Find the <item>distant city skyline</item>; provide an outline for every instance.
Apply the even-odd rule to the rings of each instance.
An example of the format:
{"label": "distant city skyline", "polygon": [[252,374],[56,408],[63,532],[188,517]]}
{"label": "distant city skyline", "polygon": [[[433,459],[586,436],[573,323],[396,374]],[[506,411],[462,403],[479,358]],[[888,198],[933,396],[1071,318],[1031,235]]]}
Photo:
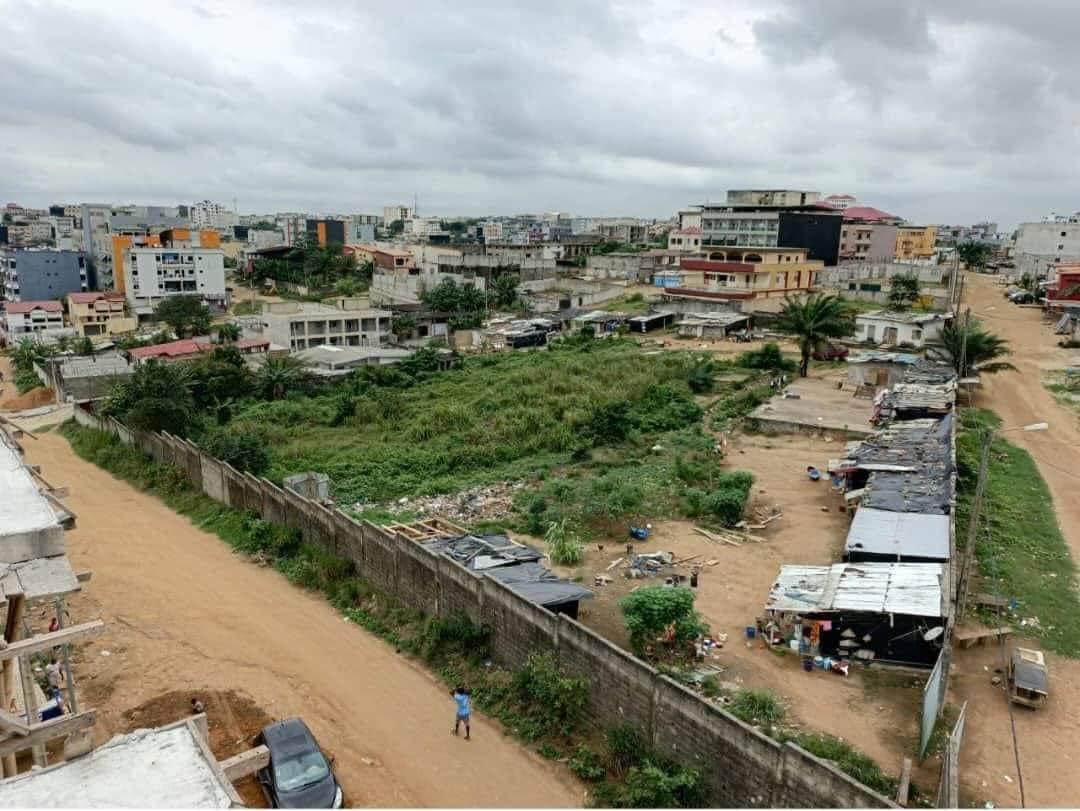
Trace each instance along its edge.
{"label": "distant city skyline", "polygon": [[0,0],[1,66],[11,79],[0,116],[2,198],[40,207],[54,202],[239,200],[241,211],[376,211],[419,194],[421,215],[564,210],[591,216],[667,217],[685,205],[719,199],[726,188],[799,188],[847,194],[918,223],[997,221],[1005,230],[1054,212],[1079,210],[1080,163],[1064,159],[1080,147],[1080,95],[1073,80],[1080,56],[1073,43],[1080,7],[1060,0],[1035,0],[1019,15],[1009,5],[960,0],[946,4],[870,2],[855,15],[843,0],[736,0],[714,5],[669,0],[626,5],[558,0],[544,4],[417,1],[405,15],[397,3],[312,0],[300,15],[283,0],[145,4],[123,1],[97,4]]}

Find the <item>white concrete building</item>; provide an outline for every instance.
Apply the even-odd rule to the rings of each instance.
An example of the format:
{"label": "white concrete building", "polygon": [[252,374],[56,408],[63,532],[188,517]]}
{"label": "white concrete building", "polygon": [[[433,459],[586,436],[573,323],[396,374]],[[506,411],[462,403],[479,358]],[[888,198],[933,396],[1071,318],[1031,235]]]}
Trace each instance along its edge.
{"label": "white concrete building", "polygon": [[224,309],[227,305],[223,250],[217,249],[185,247],[132,247],[124,253],[125,292],[132,309],[141,314],[148,314],[152,307],[163,298],[182,295],[197,296],[211,308]]}
{"label": "white concrete building", "polygon": [[1066,217],[1057,218],[1053,221],[1023,223],[1018,227],[1014,253],[1018,271],[1022,273],[1026,272],[1034,275],[1045,274],[1051,264],[1058,262],[1067,262],[1080,261],[1080,213]]}
{"label": "white concrete building", "polygon": [[393,205],[384,207],[383,212],[383,224],[388,227],[393,222],[397,220],[406,221],[413,218],[413,211],[412,207],[405,205]]}
{"label": "white concrete building", "polygon": [[913,311],[898,311],[882,310],[856,316],[855,339],[880,346],[906,346],[920,348],[929,343],[937,342],[946,323],[953,318],[951,313],[929,313]]}
{"label": "white concrete building", "polygon": [[204,200],[191,205],[189,213],[192,228],[196,230],[216,230],[223,231],[239,223],[239,218],[233,211],[222,205],[208,200]]}
{"label": "white concrete building", "polygon": [[364,307],[351,308],[349,299],[338,303],[346,306],[335,307],[316,302],[283,301],[265,304],[260,316],[245,319],[242,323],[246,337],[266,338],[274,345],[296,352],[324,345],[378,348],[389,336],[392,316],[391,311]]}
{"label": "white concrete building", "polygon": [[[9,301],[4,304],[4,309],[0,323],[0,336],[5,344],[13,344],[26,337],[47,337],[65,334],[62,306],[60,301],[31,301],[19,302]],[[74,334],[72,330],[65,331]]]}

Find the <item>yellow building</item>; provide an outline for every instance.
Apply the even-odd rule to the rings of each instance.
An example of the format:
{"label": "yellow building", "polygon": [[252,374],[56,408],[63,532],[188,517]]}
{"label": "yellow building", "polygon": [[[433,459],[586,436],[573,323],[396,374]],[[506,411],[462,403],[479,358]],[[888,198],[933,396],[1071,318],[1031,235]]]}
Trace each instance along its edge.
{"label": "yellow building", "polygon": [[936,231],[936,226],[910,226],[902,225],[897,227],[895,254],[895,260],[929,259],[935,255]]}
{"label": "yellow building", "polygon": [[680,262],[681,271],[691,274],[702,273],[702,281],[700,285],[684,279],[684,285],[664,292],[675,294],[738,302],[744,312],[779,310],[786,296],[805,294],[817,285],[817,275],[825,268],[821,260],[808,260],[806,249],[788,248],[730,248],[710,250],[706,257],[683,257]]}
{"label": "yellow building", "polygon": [[68,315],[71,325],[80,335],[91,338],[104,335],[114,335],[137,330],[137,319],[127,314],[125,298],[121,295],[109,294],[98,292],[70,293],[67,298]]}

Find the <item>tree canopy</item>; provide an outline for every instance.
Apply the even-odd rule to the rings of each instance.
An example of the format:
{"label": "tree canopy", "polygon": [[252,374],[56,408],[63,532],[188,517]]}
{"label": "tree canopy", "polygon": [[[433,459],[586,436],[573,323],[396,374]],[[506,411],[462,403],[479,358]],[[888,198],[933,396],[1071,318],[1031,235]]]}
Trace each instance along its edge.
{"label": "tree canopy", "polygon": [[155,306],[155,318],[169,325],[178,337],[182,338],[188,335],[209,334],[212,322],[211,313],[198,296],[169,296]]}
{"label": "tree canopy", "polygon": [[801,359],[799,370],[800,376],[806,377],[811,356],[814,351],[828,344],[829,339],[845,337],[854,332],[854,318],[849,306],[838,295],[813,294],[804,298],[787,298],[775,326],[778,331],[792,335],[799,344]]}
{"label": "tree canopy", "polygon": [[969,241],[957,244],[956,250],[960,258],[968,268],[977,269],[983,268],[989,260],[993,254],[993,247],[987,244],[973,241]]}
{"label": "tree canopy", "polygon": [[907,309],[918,300],[921,290],[920,280],[916,273],[897,274],[892,278],[888,298],[889,309],[901,311]]}
{"label": "tree canopy", "polygon": [[183,364],[165,364],[153,359],[139,365],[130,379],[115,385],[104,401],[103,413],[116,419],[134,429],[148,431],[165,431],[181,437],[196,433],[201,424],[192,395],[189,371]]}

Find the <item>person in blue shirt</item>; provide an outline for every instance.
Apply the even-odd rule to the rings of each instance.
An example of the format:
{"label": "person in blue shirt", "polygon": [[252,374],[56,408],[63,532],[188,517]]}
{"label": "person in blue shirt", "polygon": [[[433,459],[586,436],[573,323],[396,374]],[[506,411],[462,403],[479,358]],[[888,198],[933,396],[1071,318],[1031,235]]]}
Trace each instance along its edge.
{"label": "person in blue shirt", "polygon": [[456,705],[456,719],[452,734],[456,736],[460,726],[463,722],[465,729],[465,740],[470,740],[470,720],[471,710],[470,691],[463,686],[458,686],[451,694],[455,701]]}

